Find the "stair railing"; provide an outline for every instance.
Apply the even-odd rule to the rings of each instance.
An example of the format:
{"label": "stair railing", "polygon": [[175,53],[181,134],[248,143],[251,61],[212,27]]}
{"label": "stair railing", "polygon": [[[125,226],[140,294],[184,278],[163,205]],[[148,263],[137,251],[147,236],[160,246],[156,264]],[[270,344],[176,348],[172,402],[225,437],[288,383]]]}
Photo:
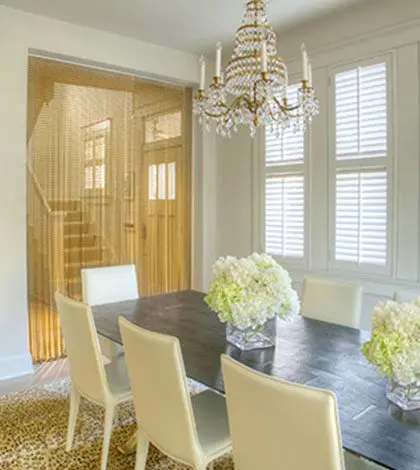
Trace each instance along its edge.
{"label": "stair railing", "polygon": [[[53,210],[31,165],[27,163],[28,186],[27,203],[28,225],[31,229],[33,240],[28,241],[34,243],[29,253],[30,278],[28,282],[32,282],[32,291],[40,301],[53,305],[54,291],[66,292],[64,252],[64,224],[66,212]],[[32,253],[35,249],[36,253]]]}
{"label": "stair railing", "polygon": [[[100,227],[95,218],[95,202],[87,203],[85,199],[81,198],[82,211],[88,222],[92,228],[92,233],[97,241],[99,241],[101,249],[106,251],[105,265],[119,264],[119,258],[113,246],[102,229],[102,231]],[[102,261],[103,259],[103,252],[102,254]]]}

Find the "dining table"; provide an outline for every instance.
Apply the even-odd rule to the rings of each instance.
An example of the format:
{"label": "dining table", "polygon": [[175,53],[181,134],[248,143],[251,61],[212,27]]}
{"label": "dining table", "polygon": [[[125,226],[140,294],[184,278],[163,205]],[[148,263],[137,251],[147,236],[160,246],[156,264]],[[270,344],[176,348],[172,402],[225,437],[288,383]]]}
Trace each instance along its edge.
{"label": "dining table", "polygon": [[[376,368],[366,360],[360,350],[363,343],[369,339],[369,332],[298,316],[288,320],[276,319],[276,342],[275,347],[244,352],[226,341],[226,325],[221,323],[216,313],[211,311],[204,300],[205,294],[190,290],[101,305],[92,307],[97,333],[122,345],[118,322],[119,315],[145,329],[177,337],[180,343],[187,376],[203,385],[223,394],[224,388],[220,356],[226,354],[255,370],[279,379],[309,386],[333,391],[337,397],[343,443],[346,450],[391,470],[420,470],[420,411],[405,412],[389,402],[386,397],[386,379],[380,376]],[[279,426],[288,425],[279,421]]]}

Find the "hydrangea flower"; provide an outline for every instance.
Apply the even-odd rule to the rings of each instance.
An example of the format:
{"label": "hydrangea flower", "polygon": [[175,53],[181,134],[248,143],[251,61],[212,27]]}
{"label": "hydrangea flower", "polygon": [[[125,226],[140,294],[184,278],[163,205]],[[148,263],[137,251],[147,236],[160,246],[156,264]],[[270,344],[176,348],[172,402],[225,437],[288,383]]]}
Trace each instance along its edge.
{"label": "hydrangea flower", "polygon": [[408,385],[420,381],[420,298],[410,302],[399,304],[393,301],[383,302],[378,303],[373,310],[371,339],[363,345],[362,351],[368,361],[377,366],[380,372],[384,376],[392,378],[403,385]]}
{"label": "hydrangea flower", "polygon": [[218,313],[219,319],[223,322],[229,322],[241,329],[257,328],[276,315],[285,317],[299,312],[300,305],[297,293],[293,290],[289,273],[283,268],[269,255],[254,253],[246,258],[224,257],[219,258],[213,266],[211,286],[205,300],[212,310]]}

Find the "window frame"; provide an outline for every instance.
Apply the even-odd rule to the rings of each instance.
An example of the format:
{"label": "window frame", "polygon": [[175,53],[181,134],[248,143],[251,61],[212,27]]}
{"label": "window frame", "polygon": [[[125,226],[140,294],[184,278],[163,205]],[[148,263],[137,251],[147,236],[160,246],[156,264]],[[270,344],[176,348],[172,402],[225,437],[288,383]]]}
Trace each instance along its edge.
{"label": "window frame", "polygon": [[[278,262],[286,265],[291,268],[307,268],[310,257],[310,203],[309,199],[310,171],[310,153],[311,129],[309,126],[304,133],[303,140],[303,163],[289,163],[266,166],[266,130],[264,126],[257,136],[254,148],[257,148],[257,154],[261,154],[260,169],[261,167],[260,180],[262,185],[261,192],[261,201],[258,208],[254,208],[254,211],[260,213],[259,222],[261,229],[259,233],[254,233],[254,238],[261,240],[260,244],[263,251],[274,257]],[[303,175],[303,196],[304,200],[303,207],[303,255],[301,258],[268,253],[266,246],[266,186],[267,177],[278,175]],[[300,76],[296,75],[290,81],[288,86],[300,85]]]}
{"label": "window frame", "polygon": [[[329,79],[329,91],[328,95],[329,103],[329,132],[328,185],[328,211],[329,215],[328,238],[329,245],[328,256],[328,270],[333,271],[383,275],[388,276],[392,274],[394,259],[394,236],[395,216],[394,163],[396,152],[394,143],[395,127],[393,84],[395,79],[395,60],[393,52],[349,62],[336,66],[329,67],[328,71]],[[336,176],[339,170],[353,170],[359,172],[374,170],[380,171],[385,170],[387,174],[387,202],[386,263],[382,266],[365,263],[357,263],[335,259],[336,239]],[[377,157],[336,160],[336,111],[335,76],[340,73],[350,71],[359,67],[371,66],[380,63],[386,63],[387,77],[387,157]]]}
{"label": "window frame", "polygon": [[[146,115],[143,118],[143,133],[144,137],[143,144],[144,148],[149,149],[162,148],[170,146],[175,146],[182,142],[183,131],[184,115],[183,111],[181,107],[172,105],[166,109],[157,111]],[[180,112],[180,123],[181,131],[180,135],[175,136],[164,139],[160,139],[151,141],[147,141],[147,121],[155,119],[161,116],[166,116]]]}
{"label": "window frame", "polygon": [[[107,167],[109,163],[112,129],[112,118],[106,118],[83,127],[83,180],[84,182],[83,189],[85,193],[91,196],[106,194],[109,186],[109,170]],[[95,142],[98,137],[104,137],[104,159],[98,159],[93,155],[91,159],[88,159],[86,153],[86,146],[89,141]],[[104,188],[98,188],[95,186],[96,178],[96,167],[100,165],[103,161],[104,169]],[[86,188],[86,168],[92,168],[92,188]],[[94,129],[107,121],[108,126],[104,129]],[[95,143],[92,147],[95,148]]]}

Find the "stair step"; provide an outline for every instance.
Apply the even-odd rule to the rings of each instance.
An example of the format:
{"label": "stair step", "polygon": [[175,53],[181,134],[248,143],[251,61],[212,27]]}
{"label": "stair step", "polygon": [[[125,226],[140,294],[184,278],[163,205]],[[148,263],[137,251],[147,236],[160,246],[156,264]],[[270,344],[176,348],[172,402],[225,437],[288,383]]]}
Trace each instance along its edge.
{"label": "stair step", "polygon": [[77,200],[51,200],[53,201],[49,201],[49,205],[52,211],[80,211],[81,206],[81,202]]}
{"label": "stair step", "polygon": [[65,249],[65,263],[70,263],[84,261],[91,261],[102,260],[103,253],[103,249],[99,247],[78,247],[76,248],[69,248]]}
{"label": "stair step", "polygon": [[89,232],[90,224],[82,222],[65,222],[64,225],[64,235],[69,235],[86,234]]}
{"label": "stair step", "polygon": [[85,260],[80,261],[82,262],[76,262],[66,263],[65,270],[66,277],[69,279],[73,278],[80,277],[80,273],[81,269],[86,268],[94,268],[99,267],[104,265],[102,261],[98,260],[89,261]]}
{"label": "stair step", "polygon": [[68,222],[82,222],[84,217],[84,213],[80,211],[70,211],[66,213],[65,221]]}
{"label": "stair step", "polygon": [[97,238],[93,235],[85,234],[87,233],[81,234],[72,234],[64,236],[64,248],[68,248],[89,247],[95,247],[97,242]]}

